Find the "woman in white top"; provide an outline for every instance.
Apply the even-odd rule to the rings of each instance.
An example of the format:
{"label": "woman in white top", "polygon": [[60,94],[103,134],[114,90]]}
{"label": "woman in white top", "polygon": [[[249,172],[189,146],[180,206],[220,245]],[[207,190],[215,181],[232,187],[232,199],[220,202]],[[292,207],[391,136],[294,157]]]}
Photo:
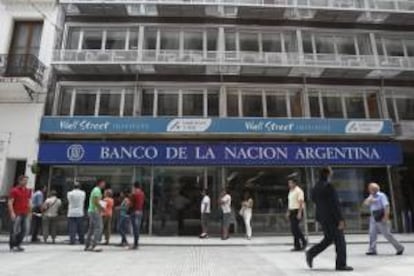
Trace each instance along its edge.
{"label": "woman in white top", "polygon": [[246,238],[250,240],[252,236],[252,231],[251,222],[253,207],[254,202],[249,192],[247,190],[244,194],[243,200],[241,204],[241,207],[240,214],[243,218],[246,230]]}

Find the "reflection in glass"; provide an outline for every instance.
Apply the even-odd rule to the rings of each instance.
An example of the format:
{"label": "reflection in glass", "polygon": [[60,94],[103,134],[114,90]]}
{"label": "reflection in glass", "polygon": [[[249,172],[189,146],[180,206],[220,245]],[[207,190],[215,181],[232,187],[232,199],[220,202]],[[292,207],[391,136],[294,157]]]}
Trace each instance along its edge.
{"label": "reflection in glass", "polygon": [[345,97],[345,102],[347,113],[348,118],[366,118],[366,114],[365,110],[364,99],[362,95],[353,95],[355,96]]}
{"label": "reflection in glass", "polygon": [[229,93],[227,96],[227,116],[232,117],[238,117],[239,115],[239,109],[238,94],[233,93]]}
{"label": "reflection in glass", "polygon": [[126,37],[126,30],[122,29],[109,29],[107,32],[106,42],[105,47],[105,49],[114,50],[125,49]]}
{"label": "reflection in glass", "polygon": [[183,116],[203,116],[204,114],[204,95],[201,93],[193,93],[195,94],[189,93],[184,93],[183,96]]}
{"label": "reflection in glass", "polygon": [[240,33],[240,51],[244,51],[259,52],[258,34],[256,33]]}
{"label": "reflection in glass", "polygon": [[96,94],[94,93],[85,92],[81,90],[78,90],[76,94],[74,113],[75,116],[92,116],[95,114]]}
{"label": "reflection in glass", "polygon": [[208,96],[208,116],[219,116],[219,93],[217,92],[213,92],[209,91]]}
{"label": "reflection in glass", "polygon": [[159,91],[158,96],[158,103],[157,101],[158,109],[158,116],[178,116],[178,93],[160,93]]}
{"label": "reflection in glass", "polygon": [[130,93],[126,93],[125,96],[124,105],[123,116],[134,116],[133,112],[134,106],[134,94]]}
{"label": "reflection in glass", "polygon": [[69,116],[70,114],[72,97],[73,93],[73,89],[65,89],[61,91],[60,100],[58,110],[58,114],[64,116]]}
{"label": "reflection in glass", "polygon": [[178,30],[168,29],[165,29],[161,30],[161,42],[160,49],[165,50],[178,50],[179,48],[179,32]]}
{"label": "reflection in glass", "polygon": [[310,113],[311,117],[318,117],[316,118],[322,117],[319,100],[319,96],[317,95],[310,95],[308,99],[309,99]]}
{"label": "reflection in glass", "polygon": [[78,49],[80,36],[81,31],[79,27],[72,27],[74,28],[70,28],[68,33],[66,45],[66,49]]}
{"label": "reflection in glass", "polygon": [[99,110],[99,115],[110,116],[119,116],[120,114],[120,110],[121,94],[115,93],[101,93],[100,97]]}
{"label": "reflection in glass", "polygon": [[243,108],[243,116],[246,117],[263,117],[263,106],[262,95],[260,94],[242,94]]}
{"label": "reflection in glass", "polygon": [[154,114],[153,110],[154,104],[154,93],[152,89],[144,89],[143,91],[142,98],[142,102],[141,115],[146,116],[153,116]]}
{"label": "reflection in glass", "polygon": [[286,94],[285,96],[284,94],[278,95],[269,95],[269,93],[266,97],[267,107],[267,113],[268,117],[288,117],[287,110]]}
{"label": "reflection in glass", "polygon": [[397,98],[395,99],[396,107],[398,112],[399,118],[399,120],[414,120],[414,99],[412,98]]}
{"label": "reflection in glass", "polygon": [[341,99],[340,97],[332,96],[324,96],[322,97],[324,113],[325,118],[343,118],[344,116]]}
{"label": "reflection in glass", "polygon": [[84,32],[83,40],[82,49],[89,49],[93,50],[102,49],[102,43],[103,31],[100,29],[85,29]]}

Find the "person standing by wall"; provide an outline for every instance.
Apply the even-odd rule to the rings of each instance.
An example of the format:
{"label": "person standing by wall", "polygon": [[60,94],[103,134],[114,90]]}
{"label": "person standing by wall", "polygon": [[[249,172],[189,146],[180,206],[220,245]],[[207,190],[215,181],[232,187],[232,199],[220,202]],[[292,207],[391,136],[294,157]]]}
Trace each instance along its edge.
{"label": "person standing by wall", "polygon": [[139,245],[139,241],[140,231],[143,214],[144,209],[145,195],[142,189],[142,187],[141,183],[137,181],[138,182],[135,182],[133,187],[130,202],[130,218],[133,230],[134,240],[134,244],[129,248],[132,250],[137,250]]}
{"label": "person standing by wall", "polygon": [[202,198],[200,210],[201,212],[201,221],[202,233],[200,234],[200,238],[208,238],[208,226],[210,217],[211,209],[211,200],[208,194],[208,190],[204,189],[202,192]]}
{"label": "person standing by wall", "polygon": [[288,185],[289,189],[288,200],[288,207],[287,216],[290,222],[291,232],[294,238],[294,248],[290,251],[301,251],[306,249],[307,242],[300,228],[300,221],[302,220],[304,213],[304,193],[302,189],[298,185],[297,181],[298,173],[294,173],[288,176]]}
{"label": "person standing by wall", "polygon": [[105,202],[105,208],[103,213],[104,233],[105,241],[105,245],[108,245],[109,243],[112,230],[112,221],[113,213],[114,201],[112,197],[112,191],[111,189],[107,189],[106,191],[105,189],[104,197],[103,201]]}
{"label": "person standing by wall", "polygon": [[324,235],[323,241],[315,245],[306,252],[306,261],[309,267],[313,268],[313,259],[333,243],[335,243],[336,253],[336,271],[351,271],[354,269],[347,265],[346,243],[344,233],[345,224],[338,196],[336,191],[330,181],[334,171],[329,167],[321,169],[319,173],[319,180],[312,190],[312,199],[316,206],[316,220],[321,224]]}
{"label": "person standing by wall", "polygon": [[370,183],[368,186],[368,190],[370,194],[365,200],[364,203],[365,205],[370,207],[371,215],[370,217],[369,232],[370,239],[369,244],[369,248],[365,255],[377,255],[377,242],[378,232],[382,233],[386,240],[392,244],[396,250],[396,255],[402,255],[404,251],[404,247],[394,238],[390,231],[390,206],[388,198],[386,194],[380,191],[380,186],[376,183]]}
{"label": "person standing by wall", "polygon": [[70,243],[73,246],[76,242],[76,233],[78,236],[78,240],[80,244],[84,244],[84,206],[86,195],[84,191],[80,189],[80,183],[75,182],[74,189],[67,194],[68,206],[68,210],[67,214],[68,220],[68,228]]}
{"label": "person standing by wall", "polygon": [[22,243],[26,233],[27,218],[30,211],[30,205],[31,191],[27,187],[28,177],[23,175],[18,177],[18,182],[16,186],[11,189],[10,196],[8,202],[8,207],[9,213],[11,220],[11,226],[10,233],[9,246],[11,251],[20,252],[24,251],[24,248],[21,247],[21,243]]}
{"label": "person standing by wall", "polygon": [[253,211],[253,206],[254,202],[249,192],[245,191],[241,205],[241,208],[239,214],[242,216],[246,230],[246,236],[248,240],[250,240],[252,236],[252,231],[251,222]]}
{"label": "person standing by wall", "polygon": [[88,215],[89,219],[89,225],[86,239],[85,244],[85,251],[100,252],[103,250],[96,247],[102,235],[103,225],[101,213],[103,212],[105,206],[102,200],[102,190],[106,187],[106,183],[103,179],[99,179],[96,184],[96,185],[91,192],[89,199]]}
{"label": "person standing by wall", "polygon": [[222,235],[221,240],[225,240],[229,239],[229,231],[231,220],[231,197],[227,190],[227,188],[224,188],[220,196],[219,203],[221,207],[222,215]]}
{"label": "person standing by wall", "polygon": [[47,187],[43,186],[34,193],[32,199],[32,235],[31,242],[35,243],[40,241],[38,237],[38,235],[42,228],[42,208],[44,201],[44,197],[46,192],[46,188]]}
{"label": "person standing by wall", "polygon": [[43,230],[43,239],[46,244],[49,236],[49,232],[51,234],[52,242],[54,245],[57,233],[57,226],[58,212],[62,204],[61,200],[57,197],[56,191],[51,191],[49,196],[44,203],[42,208],[43,212],[42,222]]}

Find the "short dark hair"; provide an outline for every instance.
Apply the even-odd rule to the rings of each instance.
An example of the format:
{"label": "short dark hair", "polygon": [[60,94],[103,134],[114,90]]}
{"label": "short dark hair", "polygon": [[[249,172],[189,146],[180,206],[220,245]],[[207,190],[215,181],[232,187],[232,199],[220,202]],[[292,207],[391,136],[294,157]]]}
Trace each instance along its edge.
{"label": "short dark hair", "polygon": [[20,175],[17,180],[18,184],[19,183],[23,181],[23,179],[27,179],[29,178],[25,175]]}
{"label": "short dark hair", "polygon": [[139,181],[135,181],[133,185],[135,188],[142,188],[142,186],[140,182]]}
{"label": "short dark hair", "polygon": [[319,176],[320,180],[327,180],[330,175],[331,175],[332,171],[331,167],[325,167],[321,168],[319,172]]}
{"label": "short dark hair", "polygon": [[50,193],[50,196],[56,196],[57,194],[56,190],[52,190]]}
{"label": "short dark hair", "polygon": [[209,194],[208,189],[202,189],[202,193],[206,194],[207,196]]}
{"label": "short dark hair", "polygon": [[97,180],[96,183],[98,185],[99,185],[103,182],[105,182],[105,180],[101,178]]}

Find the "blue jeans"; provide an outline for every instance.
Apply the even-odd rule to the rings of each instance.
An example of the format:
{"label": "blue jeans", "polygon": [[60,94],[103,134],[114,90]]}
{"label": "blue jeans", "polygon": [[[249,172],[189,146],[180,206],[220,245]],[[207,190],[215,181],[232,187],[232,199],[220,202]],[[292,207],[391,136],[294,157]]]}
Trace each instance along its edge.
{"label": "blue jeans", "polygon": [[76,234],[78,235],[78,239],[80,244],[84,244],[84,227],[83,223],[84,219],[83,217],[69,217],[68,220],[68,229],[70,241],[70,244],[75,244],[76,242]]}
{"label": "blue jeans", "polygon": [[20,216],[16,216],[15,220],[11,222],[10,234],[10,238],[9,243],[10,249],[13,249],[15,247],[20,247],[20,246],[23,241],[26,234],[26,223],[27,216],[25,215],[18,215]]}
{"label": "blue jeans", "polygon": [[133,231],[134,239],[134,247],[138,247],[139,237],[140,233],[141,223],[143,215],[142,211],[135,211],[134,213],[130,215],[131,222]]}
{"label": "blue jeans", "polygon": [[118,226],[119,235],[120,234],[122,239],[121,243],[123,244],[127,244],[127,237],[126,237],[128,230],[129,217],[127,216],[120,216]]}

